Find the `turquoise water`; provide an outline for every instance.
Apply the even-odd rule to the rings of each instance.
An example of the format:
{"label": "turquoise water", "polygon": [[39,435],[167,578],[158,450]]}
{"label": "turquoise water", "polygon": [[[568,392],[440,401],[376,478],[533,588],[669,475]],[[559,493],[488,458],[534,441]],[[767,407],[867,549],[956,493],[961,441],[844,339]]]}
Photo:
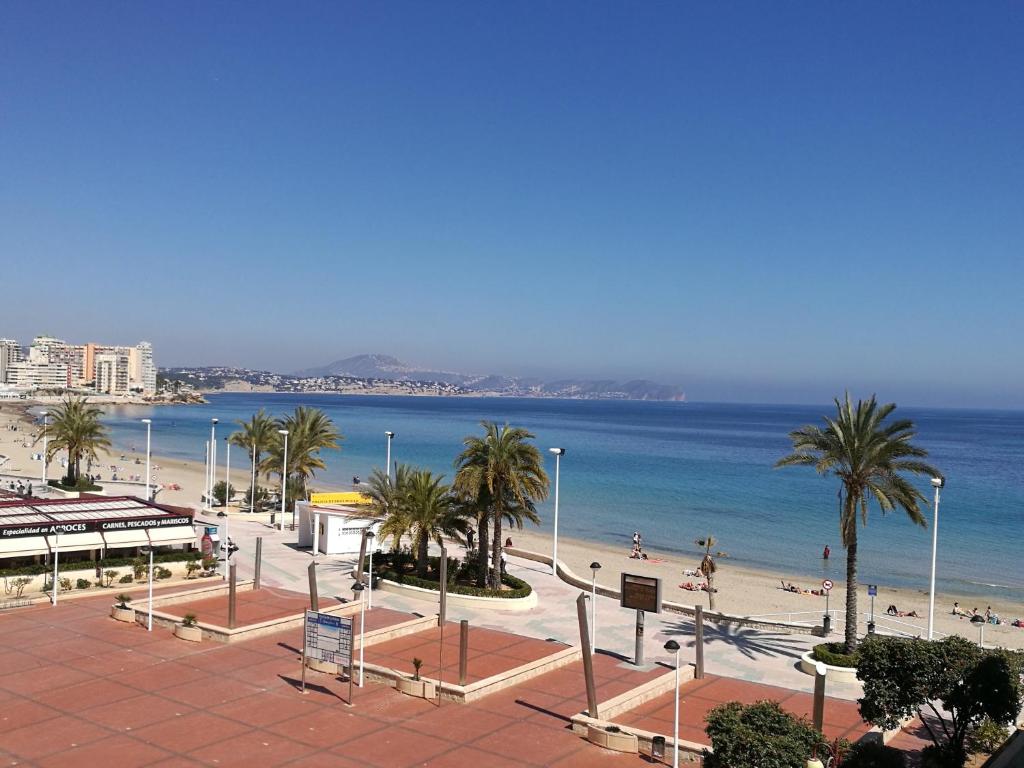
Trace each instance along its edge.
{"label": "turquoise water", "polygon": [[[450,476],[463,436],[478,431],[481,418],[508,422],[533,430],[540,448],[565,447],[561,476],[560,533],[617,544],[627,551],[633,530],[640,529],[649,550],[695,552],[694,539],[711,532],[735,562],[808,576],[841,575],[844,559],[838,537],[837,483],[806,468],[772,469],[773,462],[788,450],[788,430],[819,419],[830,407],[523,399],[247,394],[212,395],[207,406],[119,407],[107,414],[116,446],[144,446],[145,432],[138,418],[153,418],[153,454],[203,461],[210,417],[220,418],[219,438],[227,434],[224,424],[247,418],[261,406],[276,416],[302,404],[324,408],[345,434],[342,450],[325,455],[328,468],[318,479],[326,486],[344,486],[385,462],[385,430],[395,431],[392,459],[424,466]],[[919,442],[931,452],[931,461],[948,476],[940,511],[939,583],[941,589],[1024,600],[1024,569],[1019,562],[1024,535],[1024,412],[899,408],[897,413],[917,422]],[[860,531],[860,581],[927,589],[932,534],[897,515],[885,516],[872,508],[868,526]],[[551,500],[540,507],[545,528],[550,528]],[[819,557],[825,543],[835,551],[828,566]],[[543,451],[553,480],[553,456]],[[919,483],[931,499],[927,478]]]}

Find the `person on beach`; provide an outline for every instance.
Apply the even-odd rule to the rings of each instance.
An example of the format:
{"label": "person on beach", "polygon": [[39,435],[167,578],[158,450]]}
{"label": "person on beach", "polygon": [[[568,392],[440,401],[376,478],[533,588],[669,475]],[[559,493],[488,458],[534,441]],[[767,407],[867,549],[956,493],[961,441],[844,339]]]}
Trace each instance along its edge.
{"label": "person on beach", "polygon": [[957,616],[962,619],[965,615],[965,613],[960,607],[958,601],[954,601],[952,611],[952,615]]}
{"label": "person on beach", "polygon": [[823,551],[823,555],[822,556],[824,560],[828,560],[830,556],[830,549],[829,545],[826,544]]}

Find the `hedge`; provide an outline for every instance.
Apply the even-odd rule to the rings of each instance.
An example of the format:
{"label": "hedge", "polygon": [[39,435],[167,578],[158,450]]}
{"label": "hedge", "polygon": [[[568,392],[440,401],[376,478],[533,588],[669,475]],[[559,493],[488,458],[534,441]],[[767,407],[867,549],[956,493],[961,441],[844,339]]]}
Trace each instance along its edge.
{"label": "hedge", "polygon": [[858,654],[849,655],[845,653],[845,643],[841,642],[832,642],[819,644],[814,646],[812,654],[813,658],[828,665],[847,668],[853,668],[857,666],[858,658]]}
{"label": "hedge", "polygon": [[[94,561],[74,561],[65,564],[61,571],[90,570],[96,568],[107,569],[131,566],[136,558],[105,558]],[[0,577],[15,576],[29,576],[47,574],[52,573],[52,566],[43,564],[34,564],[16,568],[4,569],[0,570]],[[201,552],[196,551],[192,552],[176,551],[175,552],[159,553],[154,553],[154,563],[167,563],[199,560],[202,556]]]}
{"label": "hedge", "polygon": [[[511,588],[507,590],[495,590],[455,584],[449,584],[447,591],[452,594],[508,599],[523,598],[529,596],[532,592],[532,588],[527,582],[507,574],[502,577],[502,583]],[[378,574],[378,577],[401,584],[439,591],[440,587],[439,581],[420,578],[414,575],[400,574],[392,570],[388,570]]]}

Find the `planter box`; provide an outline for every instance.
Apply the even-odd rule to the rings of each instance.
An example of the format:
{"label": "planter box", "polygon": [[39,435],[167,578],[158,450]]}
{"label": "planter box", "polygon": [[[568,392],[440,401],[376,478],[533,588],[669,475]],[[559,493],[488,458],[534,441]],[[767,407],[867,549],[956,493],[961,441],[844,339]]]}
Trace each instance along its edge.
{"label": "planter box", "polygon": [[187,626],[180,624],[175,624],[174,629],[174,635],[179,638],[191,642],[201,642],[202,638],[202,629],[197,626]]}
{"label": "planter box", "polygon": [[395,680],[395,688],[400,692],[410,695],[422,698],[436,698],[436,686],[434,682],[427,680],[415,680],[400,677]]}
{"label": "planter box", "polygon": [[628,753],[639,753],[639,741],[637,735],[620,731],[610,732],[601,727],[590,725],[587,731],[587,740],[596,745],[609,750]]}
{"label": "planter box", "polygon": [[116,606],[112,606],[110,616],[115,619],[122,622],[131,623],[135,621],[135,610],[132,608],[120,608]]}
{"label": "planter box", "polygon": [[[857,671],[855,667],[843,667],[825,664],[827,680],[831,682],[848,683],[857,683],[858,680],[856,675]],[[812,676],[816,674],[816,669],[818,662],[814,659],[812,650],[802,654],[799,664],[801,671]]]}

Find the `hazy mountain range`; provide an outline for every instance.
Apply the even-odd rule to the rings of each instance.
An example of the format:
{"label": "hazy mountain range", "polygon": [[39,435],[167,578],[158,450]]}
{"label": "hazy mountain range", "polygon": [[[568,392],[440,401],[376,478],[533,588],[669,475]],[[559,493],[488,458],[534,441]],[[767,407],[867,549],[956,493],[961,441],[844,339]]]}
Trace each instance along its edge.
{"label": "hazy mountain range", "polygon": [[655,400],[685,400],[685,392],[678,386],[660,384],[646,380],[635,380],[622,383],[610,380],[568,379],[549,381],[534,377],[513,377],[497,375],[478,375],[418,368],[405,363],[392,356],[377,354],[363,354],[335,361],[323,366],[305,369],[292,374],[299,377],[346,377],[400,381],[438,382],[455,385],[469,391],[528,396]]}

